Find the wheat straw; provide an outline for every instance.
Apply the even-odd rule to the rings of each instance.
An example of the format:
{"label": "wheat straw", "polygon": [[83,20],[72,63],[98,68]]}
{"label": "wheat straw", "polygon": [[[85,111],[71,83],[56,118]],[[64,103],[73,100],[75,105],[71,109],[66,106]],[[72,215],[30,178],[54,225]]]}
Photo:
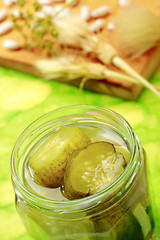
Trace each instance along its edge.
{"label": "wheat straw", "polygon": [[160,17],[157,16],[148,10],[134,4],[130,4],[124,8],[120,15],[116,18],[114,22],[115,28],[115,33],[116,33],[124,55],[129,55],[133,57],[133,58],[138,57],[143,54],[147,51],[156,46],[160,43]]}
{"label": "wheat straw", "polygon": [[129,76],[110,70],[105,66],[101,64],[97,63],[90,62],[81,58],[81,59],[78,60],[73,57],[59,57],[49,60],[40,60],[35,63],[36,68],[40,71],[45,79],[51,80],[55,79],[56,80],[70,81],[72,80],[81,78],[82,80],[80,84],[80,88],[83,88],[85,82],[90,79],[99,80],[101,80],[105,78],[110,79],[116,80],[124,82],[128,82],[139,85],[144,86],[144,84]]}
{"label": "wheat straw", "polygon": [[59,39],[60,43],[73,46],[78,47],[83,49],[85,53],[94,53],[98,59],[99,59],[105,64],[113,64],[133,77],[138,80],[140,84],[148,88],[149,89],[159,97],[160,97],[160,92],[145,79],[141,76],[133,69],[122,59],[119,57],[117,52],[109,43],[105,43],[101,41],[98,37],[90,32],[87,24],[77,16],[76,16],[68,17],[64,18],[66,19],[59,19],[55,21],[55,24],[59,33]]}

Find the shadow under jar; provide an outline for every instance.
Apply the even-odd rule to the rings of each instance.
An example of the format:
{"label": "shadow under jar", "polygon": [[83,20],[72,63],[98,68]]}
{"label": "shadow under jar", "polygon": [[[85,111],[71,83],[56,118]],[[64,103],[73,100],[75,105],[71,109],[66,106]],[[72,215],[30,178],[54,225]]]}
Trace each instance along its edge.
{"label": "shadow under jar", "polygon": [[[146,158],[143,149],[137,136],[125,119],[118,114],[108,109],[102,107],[89,105],[78,105],[63,108],[53,111],[43,116],[31,124],[21,135],[17,141],[13,150],[11,166],[12,170],[12,180],[15,193],[16,208],[21,217],[28,232],[34,239],[41,240],[49,240],[51,239],[60,240],[142,240],[157,239],[148,190],[146,170]],[[31,153],[38,145],[41,142],[54,133],[58,129],[69,125],[76,126],[89,135],[92,142],[103,141],[109,141],[116,146],[125,147],[130,154],[128,163],[125,169],[122,173],[111,185],[97,193],[83,198],[71,200],[66,199],[61,193],[60,188],[53,189],[41,186],[35,183],[29,172],[28,165],[28,159]]]}

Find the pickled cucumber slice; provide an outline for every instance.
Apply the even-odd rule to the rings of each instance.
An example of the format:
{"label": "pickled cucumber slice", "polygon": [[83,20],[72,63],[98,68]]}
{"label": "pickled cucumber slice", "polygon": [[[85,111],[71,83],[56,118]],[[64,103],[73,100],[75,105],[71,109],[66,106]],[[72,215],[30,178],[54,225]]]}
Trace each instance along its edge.
{"label": "pickled cucumber slice", "polygon": [[125,159],[128,164],[131,157],[131,154],[128,149],[123,147],[124,146],[117,146],[119,145],[115,146],[116,152],[121,152],[119,153],[123,154],[123,156]]}
{"label": "pickled cucumber slice", "polygon": [[139,203],[138,203],[134,209],[132,211],[133,215],[135,216],[141,227],[144,238],[145,239],[146,239],[150,232],[152,228],[149,216],[147,214],[143,206]]}
{"label": "pickled cucumber slice", "polygon": [[103,219],[97,219],[93,220],[93,221],[95,228],[95,235],[96,235],[94,240],[115,240],[117,239],[117,235],[115,229],[111,226],[107,220],[108,219],[101,218]]}
{"label": "pickled cucumber slice", "polygon": [[[139,234],[138,230],[139,230],[137,227],[133,226],[132,218],[131,217],[129,213],[127,212],[128,213],[124,213],[119,219],[114,226],[115,232],[116,230],[117,238],[119,240],[132,240],[134,239],[139,240],[139,237],[138,237],[141,232]],[[134,238],[135,234],[136,236],[138,238]],[[135,230],[137,230],[136,233],[135,232]],[[141,240],[144,238],[140,238]]]}
{"label": "pickled cucumber slice", "polygon": [[64,177],[64,187],[63,192],[71,199],[78,198],[94,194],[102,190],[108,186],[116,180],[121,173],[122,173],[126,166],[126,162],[122,154],[115,151],[113,144],[106,142],[96,142],[98,143],[93,143],[89,145],[85,148],[80,151],[75,155],[75,151],[72,157],[73,159],[68,161]]}
{"label": "pickled cucumber slice", "polygon": [[59,187],[62,183],[63,178],[67,159],[70,155],[75,149],[83,148],[89,144],[90,140],[87,135],[83,133],[80,129],[74,126],[68,126],[59,130],[50,136],[44,141],[33,151],[28,160],[29,168],[34,179],[37,183],[43,186],[50,187]]}

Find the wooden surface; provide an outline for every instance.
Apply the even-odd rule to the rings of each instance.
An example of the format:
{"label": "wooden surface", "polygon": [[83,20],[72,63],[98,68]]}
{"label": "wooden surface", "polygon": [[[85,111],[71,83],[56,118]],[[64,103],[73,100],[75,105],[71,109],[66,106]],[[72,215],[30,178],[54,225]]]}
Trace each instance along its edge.
{"label": "wooden surface", "polygon": [[[15,51],[11,51],[4,49],[2,45],[4,40],[9,39],[17,40],[21,44],[23,44],[23,39],[21,35],[15,30],[13,30],[1,36],[0,37],[0,66],[2,66],[41,77],[41,73],[36,69],[34,65],[37,60],[47,58],[43,53],[37,50],[31,52],[24,49],[22,49]],[[104,79],[106,80],[98,81],[90,80],[85,84],[85,88],[98,92],[111,95],[133,100],[137,98],[141,92],[142,88],[129,83],[121,82],[114,81],[110,79]],[[89,5],[92,10],[103,5],[109,6],[110,10],[110,14],[104,18],[105,22],[105,26],[103,31],[98,35],[105,41],[109,40],[109,41],[118,51],[119,55],[123,57],[120,47],[118,44],[118,40],[115,35],[113,31],[107,31],[107,23],[112,22],[119,12],[122,10],[118,3],[118,0],[103,0],[99,1],[95,0],[80,0],[76,7],[72,7],[71,10],[74,13],[80,13],[80,7],[87,4]],[[145,54],[137,59],[133,60],[129,58],[124,58],[137,72],[141,74],[148,79],[149,79],[159,64],[160,60],[160,49],[156,48]],[[153,1],[147,0],[142,0],[137,3],[144,5],[156,14],[159,14],[160,10],[158,1],[155,0],[153,5]],[[23,10],[28,9],[32,12],[32,5],[33,1],[25,1],[27,2],[23,8]],[[7,8],[8,12],[18,8],[16,4],[12,6]],[[80,81],[76,80],[68,83],[78,86]],[[0,8],[5,8],[2,0],[0,2]],[[92,19],[88,24],[92,24],[94,20]],[[62,79],[61,82],[66,81]],[[9,20],[9,16],[8,18],[5,20]],[[57,4],[53,4],[53,5],[59,5]],[[118,69],[114,69],[115,71]],[[136,2],[136,0],[133,1]]]}

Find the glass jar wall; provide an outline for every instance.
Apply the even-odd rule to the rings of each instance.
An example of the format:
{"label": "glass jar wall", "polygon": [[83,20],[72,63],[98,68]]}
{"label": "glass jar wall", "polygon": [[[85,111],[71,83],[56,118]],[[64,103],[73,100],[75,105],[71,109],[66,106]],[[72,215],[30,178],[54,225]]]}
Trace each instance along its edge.
{"label": "glass jar wall", "polygon": [[[43,239],[76,240],[132,240],[143,240],[156,239],[155,233],[155,229],[151,206],[148,191],[146,169],[146,158],[138,138],[126,120],[116,113],[108,109],[96,106],[84,105],[76,105],[56,110],[43,116],[29,126],[18,139],[12,154],[12,179],[16,197],[16,206],[27,230],[33,238],[39,240]],[[119,146],[124,145],[130,153],[130,159],[123,173],[109,186],[96,194],[79,199],[73,200],[69,200],[62,198],[56,198],[60,194],[59,190],[55,192],[51,189],[47,189],[30,183],[28,176],[27,167],[28,157],[38,144],[52,134],[59,128],[70,125],[73,125],[78,127],[89,134],[93,142],[100,141],[109,141],[113,142]]]}

